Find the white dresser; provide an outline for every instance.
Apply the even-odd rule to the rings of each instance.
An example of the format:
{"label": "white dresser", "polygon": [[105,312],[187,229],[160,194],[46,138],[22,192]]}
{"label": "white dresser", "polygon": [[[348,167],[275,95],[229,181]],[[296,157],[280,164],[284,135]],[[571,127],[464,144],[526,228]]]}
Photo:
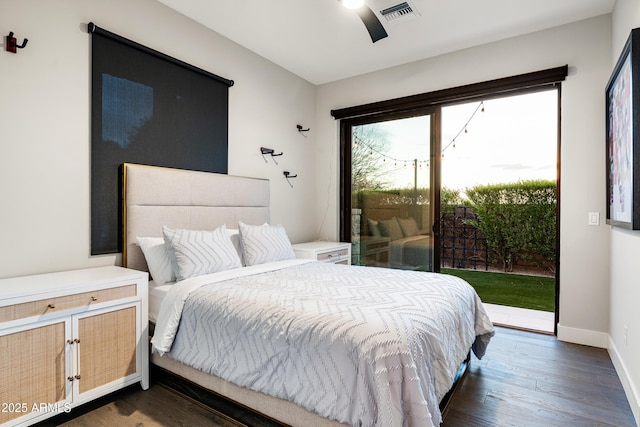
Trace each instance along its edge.
{"label": "white dresser", "polygon": [[302,243],[292,245],[297,258],[315,259],[319,261],[340,264],[351,265],[351,244],[349,243],[318,241]]}
{"label": "white dresser", "polygon": [[63,412],[69,412],[78,405],[137,382],[146,390],[149,386],[148,341],[148,273],[112,266],[38,275],[0,279],[0,422],[3,426],[28,425]]}

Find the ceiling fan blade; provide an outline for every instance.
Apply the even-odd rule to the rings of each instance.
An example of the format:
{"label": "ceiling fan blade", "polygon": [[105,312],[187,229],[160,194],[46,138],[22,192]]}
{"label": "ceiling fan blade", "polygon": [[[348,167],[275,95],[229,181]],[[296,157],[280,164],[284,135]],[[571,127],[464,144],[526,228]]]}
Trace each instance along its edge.
{"label": "ceiling fan blade", "polygon": [[388,35],[382,24],[377,17],[373,11],[367,6],[363,6],[356,10],[367,29],[371,37],[373,44],[379,40],[387,37]]}

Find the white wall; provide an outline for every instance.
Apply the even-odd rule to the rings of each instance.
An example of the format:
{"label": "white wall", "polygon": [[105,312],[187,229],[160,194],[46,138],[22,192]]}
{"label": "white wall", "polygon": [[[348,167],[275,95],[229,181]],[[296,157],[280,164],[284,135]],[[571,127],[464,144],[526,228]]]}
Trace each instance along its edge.
{"label": "white wall", "polygon": [[[610,331],[609,351],[623,382],[638,424],[640,424],[640,316],[638,312],[638,303],[640,299],[640,248],[640,231],[627,231],[612,227],[610,232],[611,250]],[[611,71],[632,29],[640,26],[640,4],[635,0],[617,0],[613,15],[612,24],[613,32],[611,66]],[[627,331],[625,338],[625,326]]]}
{"label": "white wall", "polygon": [[[432,91],[565,65],[570,65],[569,75],[562,85],[561,201],[560,306],[559,337],[564,340],[606,347],[609,327],[609,241],[608,226],[587,226],[588,211],[599,211],[604,218],[605,201],[604,164],[604,88],[610,72],[611,42],[610,14],[577,23],[477,47],[320,86],[317,93],[317,131],[316,139],[318,163],[317,202],[322,207],[328,203],[331,214],[323,224],[322,235],[330,240],[338,235],[337,205],[338,201],[338,124],[328,113],[332,109]],[[326,195],[327,187],[331,189],[330,197]]]}
{"label": "white wall", "polygon": [[[0,252],[0,277],[12,276],[120,263],[118,255],[90,257],[90,55],[91,37],[85,30],[89,22],[211,72],[233,80],[237,83],[230,89],[229,150],[229,173],[271,179],[272,222],[285,225],[292,240],[296,242],[312,239],[317,231],[308,225],[316,222],[314,175],[316,164],[313,154],[314,134],[310,133],[306,139],[296,132],[296,123],[315,128],[315,86],[152,0],[61,0],[51,1],[23,0],[18,2],[0,1],[0,31],[2,35],[0,58],[0,190],[2,241]],[[4,36],[13,30],[19,40],[29,38],[27,47],[14,54],[5,51]],[[278,158],[279,165],[264,162],[259,150],[260,145],[284,151],[285,155]],[[299,174],[290,187],[282,175],[284,168]]]}

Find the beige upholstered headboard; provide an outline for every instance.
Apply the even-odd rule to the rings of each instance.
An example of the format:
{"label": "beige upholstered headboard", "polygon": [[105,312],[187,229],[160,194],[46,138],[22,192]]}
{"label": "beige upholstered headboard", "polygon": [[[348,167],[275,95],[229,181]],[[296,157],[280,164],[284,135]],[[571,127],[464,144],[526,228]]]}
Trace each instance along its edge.
{"label": "beige upholstered headboard", "polygon": [[212,230],[223,224],[230,228],[237,228],[238,220],[250,224],[262,224],[269,221],[269,207],[270,197],[268,180],[219,174],[132,164],[123,164],[123,266],[139,270],[148,271],[142,252],[136,241],[136,237],[162,237],[162,226],[198,230]]}

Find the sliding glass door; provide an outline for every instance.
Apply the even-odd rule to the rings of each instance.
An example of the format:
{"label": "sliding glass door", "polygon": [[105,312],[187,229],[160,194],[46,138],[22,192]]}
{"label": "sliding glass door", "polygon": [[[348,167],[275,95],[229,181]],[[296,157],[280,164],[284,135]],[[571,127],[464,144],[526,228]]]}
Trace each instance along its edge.
{"label": "sliding glass door", "polygon": [[[436,110],[423,110],[412,114],[392,115],[346,120],[342,122],[343,144],[350,144],[351,150],[344,150],[350,158],[343,165],[343,193],[342,203],[350,204],[350,210],[343,207],[342,212],[350,212],[350,218],[343,214],[343,223],[350,222],[349,235],[340,236],[352,242],[352,264],[424,271],[439,270],[439,235],[438,231],[439,203],[434,203],[439,197],[437,171],[439,164],[434,153],[439,152],[434,145],[437,128]],[[347,227],[342,227],[345,235]]]}

